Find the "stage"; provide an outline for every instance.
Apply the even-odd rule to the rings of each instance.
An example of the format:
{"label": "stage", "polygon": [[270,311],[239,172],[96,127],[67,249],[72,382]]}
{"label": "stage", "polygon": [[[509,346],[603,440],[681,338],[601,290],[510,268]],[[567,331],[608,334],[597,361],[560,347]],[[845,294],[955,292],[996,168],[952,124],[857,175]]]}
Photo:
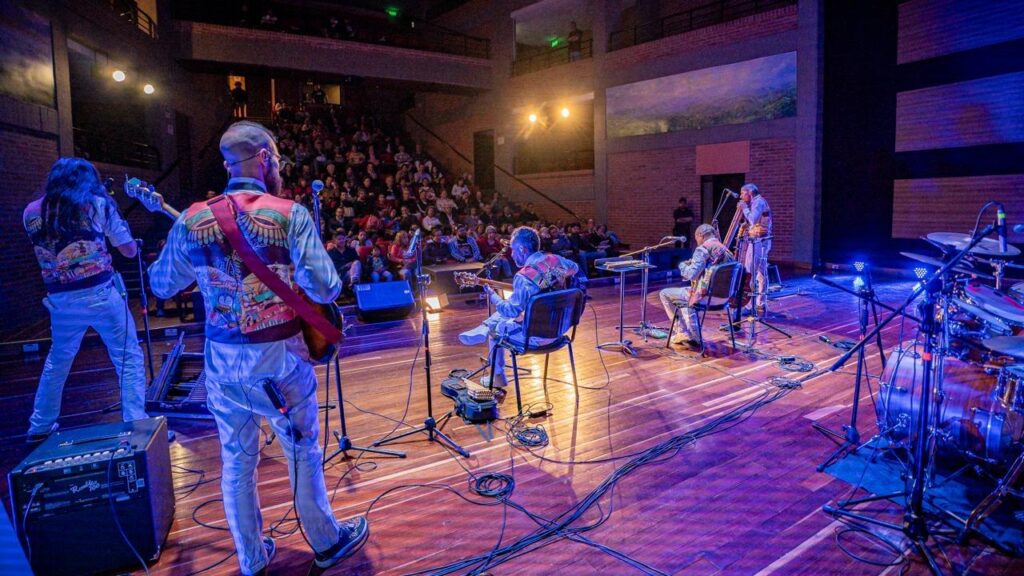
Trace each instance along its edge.
{"label": "stage", "polygon": [[[754,352],[731,352],[726,333],[717,331],[721,315],[709,314],[705,332],[709,345],[707,358],[631,334],[639,357],[595,350],[596,344],[617,338],[618,285],[595,286],[574,341],[579,389],[573,388],[566,352],[553,354],[547,386],[539,380],[544,358],[532,357],[520,362],[533,373],[522,378],[523,404],[551,403],[552,413],[526,422],[544,427],[551,442],[544,448],[513,448],[506,437],[507,421],[477,427],[453,418],[444,430],[473,454],[466,460],[419,435],[388,447],[407,451],[407,459],[361,456],[331,462],[325,471],[336,517],[370,513],[370,540],[362,550],[329,574],[381,574],[434,573],[445,565],[492,552],[537,532],[542,525],[581,511],[579,519],[523,551],[494,556],[485,572],[495,574],[704,574],[900,574],[900,567],[872,566],[848,557],[834,540],[843,525],[821,511],[821,506],[851,494],[851,486],[815,469],[835,445],[811,426],[815,420],[836,431],[850,416],[854,361],[839,373],[807,378],[830,364],[844,352],[819,339],[855,340],[858,330],[856,298],[806,278],[786,279],[786,296],[771,300],[773,323],[793,334],[792,340],[760,327]],[[342,373],[349,433],[354,444],[366,446],[406,423],[419,426],[426,415],[425,383],[418,314],[405,321],[353,326],[343,347]],[[150,569],[151,574],[236,574],[238,570],[219,500],[219,445],[212,422],[174,420],[177,440],[171,447],[176,495],[175,519],[162,556]],[[291,495],[279,442],[265,448],[258,483],[265,528],[275,527],[278,549],[269,574],[305,574],[313,556],[292,521],[280,521],[289,512]],[[62,428],[118,419],[102,410],[117,400],[116,376],[101,345],[80,352],[65,389]],[[437,388],[452,368],[477,368],[484,349],[459,345],[457,334],[478,324],[487,314],[483,307],[461,304],[429,316],[435,417],[453,407]],[[29,452],[23,437],[42,361],[5,360],[2,398],[8,415],[0,425],[3,470],[9,470]],[[1012,574],[1024,571],[1024,560],[1009,558],[973,539],[969,548],[941,539],[944,555],[971,574]],[[584,511],[581,505],[618,468],[628,467],[635,454],[677,436],[681,439],[646,465],[634,468]],[[509,505],[471,492],[470,474],[509,473],[516,481]],[[848,532],[840,536],[848,550],[882,564],[894,559],[874,542]],[[877,391],[877,380],[862,391],[860,429],[866,437],[877,432],[871,391]],[[905,283],[880,283],[877,290],[884,303],[899,304],[911,287]],[[626,323],[640,321],[639,282],[631,278],[626,298]],[[814,364],[813,372],[784,371],[776,360],[779,355],[795,356]],[[650,320],[667,326],[656,296],[662,282],[653,284],[648,300]],[[874,503],[871,514],[899,523],[901,508]],[[899,340],[900,322],[894,322],[882,332],[887,351]],[[877,347],[867,347],[870,375],[880,373]],[[515,414],[512,388],[500,411],[503,418]],[[159,340],[153,345],[156,358],[171,347],[173,340]],[[185,338],[189,351],[202,350],[202,336]],[[926,566],[916,562],[908,567],[911,574],[927,574]],[[326,413],[332,431],[338,427],[336,412]],[[646,570],[626,562],[625,556],[647,565]],[[320,385],[321,401],[330,388]]]}

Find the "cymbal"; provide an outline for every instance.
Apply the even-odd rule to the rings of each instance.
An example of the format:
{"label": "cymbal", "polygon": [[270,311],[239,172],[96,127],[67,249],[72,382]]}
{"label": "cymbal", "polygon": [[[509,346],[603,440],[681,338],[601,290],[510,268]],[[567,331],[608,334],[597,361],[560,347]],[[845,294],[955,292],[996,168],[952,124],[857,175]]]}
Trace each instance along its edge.
{"label": "cymbal", "polygon": [[[971,253],[988,256],[997,256],[1012,257],[1022,254],[1019,249],[1011,245],[1007,245],[1007,252],[1004,253],[999,250],[999,243],[996,239],[986,238],[980,241],[971,251]],[[966,234],[951,232],[934,232],[927,235],[928,240],[956,248],[961,250],[970,244],[971,240],[971,236]]]}
{"label": "cymbal", "polygon": [[1015,359],[1024,361],[1024,336],[1001,336],[987,339],[981,341],[982,345],[991,351],[1011,357]]}
{"label": "cymbal", "polygon": [[900,252],[901,255],[910,259],[927,264],[936,268],[941,268],[944,264],[941,260],[930,256],[909,252]]}

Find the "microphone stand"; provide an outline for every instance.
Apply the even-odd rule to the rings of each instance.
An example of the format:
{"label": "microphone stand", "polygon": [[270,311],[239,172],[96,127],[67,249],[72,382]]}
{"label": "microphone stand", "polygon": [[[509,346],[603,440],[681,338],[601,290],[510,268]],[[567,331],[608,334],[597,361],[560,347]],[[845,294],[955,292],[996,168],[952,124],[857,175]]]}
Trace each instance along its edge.
{"label": "microphone stand", "polygon": [[[329,456],[325,455],[323,462],[325,464],[340,455],[348,457],[347,451],[368,452],[383,455],[405,458],[404,452],[377,449],[373,447],[360,447],[353,444],[347,434],[347,427],[342,386],[340,372],[340,345],[328,363],[325,374],[325,389],[329,391],[331,367],[330,363],[333,363],[334,375],[334,384],[337,396],[337,406],[339,417],[339,430],[332,431],[339,447]],[[312,196],[313,217],[315,221],[317,234],[322,243],[323,239],[320,217],[321,209],[319,194],[320,190],[315,190]],[[325,434],[331,434],[329,414],[325,418]],[[325,410],[330,410],[332,406],[328,403]],[[341,310],[336,311],[341,316]],[[337,306],[332,302],[330,306]]]}
{"label": "microphone stand", "polygon": [[423,273],[423,245],[422,237],[416,246],[416,278],[418,285],[418,302],[421,312],[421,334],[424,353],[424,364],[426,384],[427,417],[424,421],[423,425],[402,433],[386,437],[375,442],[371,446],[376,447],[394,442],[406,437],[423,432],[427,433],[429,441],[437,442],[469,459],[470,453],[439,429],[453,416],[454,411],[450,411],[437,421],[433,416],[431,373],[432,363],[429,344],[429,327],[426,303],[426,293],[427,287],[430,282],[430,275]]}
{"label": "microphone stand", "polygon": [[[832,516],[841,516],[884,527],[904,534],[926,560],[933,575],[942,573],[933,554],[927,546],[929,531],[923,509],[926,471],[930,466],[929,438],[934,416],[932,409],[932,395],[934,360],[939,332],[935,317],[936,298],[942,287],[942,281],[951,269],[967,256],[974,247],[995,228],[988,225],[973,236],[970,243],[966,246],[927,279],[918,284],[900,307],[879,323],[854,346],[838,359],[826,372],[837,372],[855,354],[859,353],[870,340],[875,339],[886,326],[923,293],[925,298],[919,305],[921,324],[921,334],[924,338],[924,347],[921,357],[921,370],[922,378],[916,436],[912,443],[913,467],[910,473],[911,488],[909,494],[901,493],[905,498],[903,523],[899,525],[847,510],[848,506],[887,498],[894,495],[875,496],[854,500],[842,500],[837,508],[826,504],[822,509]],[[942,367],[941,356],[937,366]]]}

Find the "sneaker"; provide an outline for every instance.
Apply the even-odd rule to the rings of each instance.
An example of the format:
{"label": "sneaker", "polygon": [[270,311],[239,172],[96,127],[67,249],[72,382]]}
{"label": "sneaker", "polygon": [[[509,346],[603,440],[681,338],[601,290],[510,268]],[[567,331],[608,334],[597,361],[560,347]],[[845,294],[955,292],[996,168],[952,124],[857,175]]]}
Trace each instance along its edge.
{"label": "sneaker", "polygon": [[48,431],[40,433],[28,433],[26,439],[26,444],[35,444],[40,443],[47,439],[52,434],[58,430],[59,426],[58,422],[54,422]]}
{"label": "sneaker", "polygon": [[[503,388],[507,387],[508,383],[507,378],[503,373],[497,373],[494,377],[493,388]],[[482,386],[487,387],[492,387],[491,382],[491,376],[486,376],[482,377],[480,382]]]}
{"label": "sneaker", "polygon": [[339,539],[336,544],[327,550],[316,554],[315,559],[316,566],[321,569],[330,568],[345,558],[350,556],[367,540],[369,531],[368,523],[365,517],[356,517],[340,523]]}
{"label": "sneaker", "polygon": [[678,332],[673,335],[670,342],[677,345],[686,343],[686,342],[694,340],[688,333],[682,332]]}
{"label": "sneaker", "polygon": [[266,536],[263,539],[263,544],[267,557],[267,562],[264,567],[254,574],[254,576],[265,576],[267,573],[267,568],[274,557],[276,553],[276,542],[272,537]]}
{"label": "sneaker", "polygon": [[459,335],[459,341],[464,345],[478,345],[486,342],[489,335],[489,328],[482,324],[481,325],[471,330],[465,331]]}

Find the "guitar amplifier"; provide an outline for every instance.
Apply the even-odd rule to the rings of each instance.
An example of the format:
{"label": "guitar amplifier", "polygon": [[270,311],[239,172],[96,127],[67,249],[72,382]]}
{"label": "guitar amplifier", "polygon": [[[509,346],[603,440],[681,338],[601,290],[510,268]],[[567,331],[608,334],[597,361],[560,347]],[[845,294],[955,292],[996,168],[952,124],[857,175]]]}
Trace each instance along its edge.
{"label": "guitar amplifier", "polygon": [[403,281],[368,283],[361,283],[354,286],[356,301],[357,317],[364,322],[373,322],[402,319],[408,317],[415,307],[415,303],[409,281]]}
{"label": "guitar amplifier", "polygon": [[138,567],[138,560],[126,542],[126,537],[140,557],[149,561],[158,558],[173,519],[174,507],[166,418],[159,417],[124,423],[102,424],[60,431],[52,435],[9,473],[9,485],[18,536],[36,575],[86,575]]}

